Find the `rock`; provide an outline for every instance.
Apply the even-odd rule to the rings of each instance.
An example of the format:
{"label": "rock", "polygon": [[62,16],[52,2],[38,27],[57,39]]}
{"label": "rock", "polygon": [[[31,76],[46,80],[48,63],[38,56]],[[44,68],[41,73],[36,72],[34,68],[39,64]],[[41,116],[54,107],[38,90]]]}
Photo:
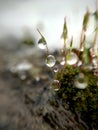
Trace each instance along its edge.
{"label": "rock", "polygon": [[[28,53],[19,53],[19,50],[14,52],[13,50],[13,54],[12,56],[12,51],[6,50],[1,50],[0,53],[1,64],[0,65],[0,130],[59,130],[87,130],[87,126],[85,124],[79,117],[79,115],[73,112],[69,109],[69,105],[61,101],[56,98],[54,93],[50,88],[51,77],[51,73],[49,69],[45,67],[45,66],[42,59],[43,55],[41,53],[34,51],[34,53],[29,55]],[[26,77],[23,81],[19,76],[19,74],[15,73],[13,74],[10,70],[11,65],[18,63],[20,63],[26,59],[31,66],[31,63],[33,67],[32,71],[28,71],[24,73],[22,73],[26,75]],[[46,76],[47,74],[48,72],[48,76]]]}

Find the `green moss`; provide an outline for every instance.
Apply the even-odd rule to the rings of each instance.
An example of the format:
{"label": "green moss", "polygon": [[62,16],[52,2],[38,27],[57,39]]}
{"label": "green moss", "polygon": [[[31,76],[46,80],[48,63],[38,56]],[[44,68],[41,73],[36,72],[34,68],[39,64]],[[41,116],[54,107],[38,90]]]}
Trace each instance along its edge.
{"label": "green moss", "polygon": [[[61,70],[61,71],[56,74],[55,78],[60,81],[61,85],[60,90],[55,94],[58,96],[59,100],[60,98],[65,102],[69,104],[71,110],[76,111],[76,110],[81,114],[81,118],[89,125],[92,125],[94,123],[98,124],[98,91],[98,85],[97,87],[98,77],[96,76],[94,76],[92,71],[88,69],[82,69],[78,67],[70,66],[66,66],[66,67]],[[81,73],[83,73],[85,76],[85,80],[87,83],[87,87],[84,89],[80,89],[76,88],[75,83],[74,83],[77,78],[77,75]]]}

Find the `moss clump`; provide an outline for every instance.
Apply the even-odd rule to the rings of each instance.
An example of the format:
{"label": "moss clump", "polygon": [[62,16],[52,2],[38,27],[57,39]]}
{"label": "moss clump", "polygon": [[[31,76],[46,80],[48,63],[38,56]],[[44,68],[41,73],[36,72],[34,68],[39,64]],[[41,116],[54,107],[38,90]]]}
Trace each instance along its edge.
{"label": "moss clump", "polygon": [[[98,77],[93,75],[93,71],[89,70],[90,69],[85,69],[73,66],[66,66],[66,67],[61,70],[61,71],[56,74],[55,78],[61,82],[60,90],[56,92],[57,96],[67,103],[69,104],[71,110],[74,111],[78,111],[80,114],[82,119],[86,122],[88,126],[92,128],[92,126],[94,123],[97,127],[98,121],[98,90],[97,92],[98,88],[97,81],[98,83]],[[80,89],[75,86],[75,81],[77,80],[78,76],[81,72],[82,73],[85,75],[85,82],[87,83],[87,87],[84,89]]]}
{"label": "moss clump", "polygon": [[[79,49],[73,49],[73,35],[70,41],[69,48],[68,50],[67,47],[67,39],[69,39],[67,26],[66,17],[64,19],[63,30],[61,38],[63,38],[64,42],[62,51],[61,56],[62,54],[61,63],[60,61],[58,62],[59,72],[53,77],[55,77],[54,84],[55,84],[57,85],[54,90],[55,90],[57,95],[59,99],[61,98],[64,102],[68,103],[71,110],[75,112],[77,112],[77,110],[80,114],[82,119],[86,122],[90,129],[90,130],[95,129],[95,124],[97,127],[98,121],[98,114],[97,110],[98,104],[98,95],[97,91],[98,87],[98,49],[96,49],[97,44],[98,28],[98,24],[96,24],[94,33],[94,38],[91,42],[90,48],[87,48],[87,47],[90,43],[87,42],[86,35],[87,30],[88,26],[89,20],[92,15],[88,9],[84,15],[82,26],[82,28],[80,38]],[[46,48],[47,56],[47,58],[50,54],[47,44],[47,43],[44,37],[40,32],[38,29],[39,34],[41,35],[41,39],[38,41],[40,41],[46,44]],[[96,13],[93,14],[95,18],[95,22],[98,23],[98,19],[96,15],[98,13],[98,9],[96,7]],[[88,68],[87,70],[87,66],[92,67],[90,68],[95,68],[95,70]],[[48,67],[52,68],[51,70],[55,68],[46,64]],[[63,66],[63,69],[61,69],[62,67],[60,67],[61,65]],[[80,65],[78,64],[80,61]],[[52,86],[54,87],[56,85]]]}

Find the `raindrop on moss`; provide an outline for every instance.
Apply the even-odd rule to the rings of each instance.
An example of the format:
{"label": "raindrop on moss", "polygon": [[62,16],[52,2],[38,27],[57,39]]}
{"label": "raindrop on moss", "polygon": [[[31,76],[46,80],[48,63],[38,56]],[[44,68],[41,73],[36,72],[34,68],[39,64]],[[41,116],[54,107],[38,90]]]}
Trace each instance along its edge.
{"label": "raindrop on moss", "polygon": [[41,49],[46,49],[46,43],[47,42],[43,41],[42,37],[38,42],[38,47]]}
{"label": "raindrop on moss", "polygon": [[55,65],[56,61],[54,56],[52,55],[48,55],[46,59],[46,65],[49,67],[53,67]]}
{"label": "raindrop on moss", "polygon": [[71,52],[72,53],[68,53],[66,59],[67,57],[66,61],[68,65],[73,65],[77,63],[78,59],[78,57],[75,53]]}

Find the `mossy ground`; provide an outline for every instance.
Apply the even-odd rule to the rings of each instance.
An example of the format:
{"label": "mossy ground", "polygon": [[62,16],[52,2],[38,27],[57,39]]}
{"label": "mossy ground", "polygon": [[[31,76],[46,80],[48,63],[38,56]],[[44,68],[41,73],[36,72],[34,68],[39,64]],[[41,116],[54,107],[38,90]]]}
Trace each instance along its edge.
{"label": "mossy ground", "polygon": [[[61,70],[61,71],[56,74],[55,78],[59,80],[61,84],[60,89],[60,90],[56,92],[58,98],[60,99],[60,98],[65,102],[69,104],[71,110],[74,111],[78,111],[80,113],[81,117],[86,123],[89,127],[90,128],[92,128],[92,124],[93,125],[97,126],[98,122],[98,86],[97,81],[98,83],[98,77],[93,75],[93,71],[92,71],[89,69],[83,69],[79,67],[71,66],[66,66],[66,67]],[[85,75],[85,79],[87,83],[87,87],[84,89],[80,89],[76,88],[75,84],[74,83],[79,73],[83,73]]]}

